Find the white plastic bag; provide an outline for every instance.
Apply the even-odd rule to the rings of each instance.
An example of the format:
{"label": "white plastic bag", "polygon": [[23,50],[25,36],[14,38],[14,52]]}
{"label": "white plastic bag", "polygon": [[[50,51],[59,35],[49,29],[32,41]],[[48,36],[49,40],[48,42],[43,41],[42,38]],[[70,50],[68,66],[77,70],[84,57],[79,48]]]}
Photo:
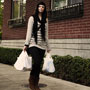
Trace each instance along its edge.
{"label": "white plastic bag", "polygon": [[19,58],[18,56],[17,59],[14,65],[14,66],[17,70],[28,71],[26,70],[31,70],[32,68],[32,57],[30,55],[29,57],[26,51],[24,52],[23,50],[20,55],[19,54]]}
{"label": "white plastic bag", "polygon": [[42,70],[45,71],[52,73],[56,70],[55,69],[54,65],[53,60],[50,53],[47,53],[45,59],[44,57],[44,62]]}

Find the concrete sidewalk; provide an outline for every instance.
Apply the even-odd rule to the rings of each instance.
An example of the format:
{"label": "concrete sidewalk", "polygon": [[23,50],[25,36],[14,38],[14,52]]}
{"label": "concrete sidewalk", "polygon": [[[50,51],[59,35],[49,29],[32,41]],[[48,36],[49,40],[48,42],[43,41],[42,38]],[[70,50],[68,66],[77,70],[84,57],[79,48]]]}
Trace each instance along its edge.
{"label": "concrete sidewalk", "polygon": [[[29,74],[31,72],[27,71],[27,72],[18,71],[12,66],[7,65],[3,64],[0,63],[0,90],[30,90],[28,86],[28,82]],[[59,79],[54,78],[47,76],[41,74],[40,76],[41,78],[40,77],[40,81],[39,85],[41,90],[90,90],[90,87],[85,86],[73,83]]]}

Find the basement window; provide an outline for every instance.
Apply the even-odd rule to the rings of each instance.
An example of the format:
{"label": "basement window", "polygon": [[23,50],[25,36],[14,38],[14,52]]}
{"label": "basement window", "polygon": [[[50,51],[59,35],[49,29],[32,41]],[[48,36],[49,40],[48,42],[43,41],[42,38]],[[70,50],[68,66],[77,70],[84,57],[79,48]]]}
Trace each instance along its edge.
{"label": "basement window", "polygon": [[54,20],[58,20],[70,18],[76,17],[80,17],[83,16],[83,0],[51,0],[51,10],[48,11],[49,16],[49,20],[52,20],[50,21]]}

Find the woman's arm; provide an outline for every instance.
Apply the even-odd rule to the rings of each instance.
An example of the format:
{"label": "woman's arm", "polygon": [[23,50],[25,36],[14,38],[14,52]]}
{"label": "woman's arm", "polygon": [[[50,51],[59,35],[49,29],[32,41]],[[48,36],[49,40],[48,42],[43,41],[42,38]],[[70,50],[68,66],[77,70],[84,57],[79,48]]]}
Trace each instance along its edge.
{"label": "woman's arm", "polygon": [[48,35],[48,20],[47,18],[46,29],[46,40],[47,46],[47,50],[51,50],[51,48],[49,44]]}
{"label": "woman's arm", "polygon": [[30,16],[28,20],[27,31],[25,43],[25,46],[29,46],[32,33],[33,26],[34,20],[33,16]]}

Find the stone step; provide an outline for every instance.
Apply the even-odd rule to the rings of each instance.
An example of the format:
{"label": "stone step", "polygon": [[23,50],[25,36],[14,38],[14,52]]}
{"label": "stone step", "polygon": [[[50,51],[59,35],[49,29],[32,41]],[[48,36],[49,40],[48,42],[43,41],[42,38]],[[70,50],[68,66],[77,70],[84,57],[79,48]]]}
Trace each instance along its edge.
{"label": "stone step", "polygon": [[2,40],[0,45],[1,47],[14,48],[23,48],[25,41],[26,40]]}

